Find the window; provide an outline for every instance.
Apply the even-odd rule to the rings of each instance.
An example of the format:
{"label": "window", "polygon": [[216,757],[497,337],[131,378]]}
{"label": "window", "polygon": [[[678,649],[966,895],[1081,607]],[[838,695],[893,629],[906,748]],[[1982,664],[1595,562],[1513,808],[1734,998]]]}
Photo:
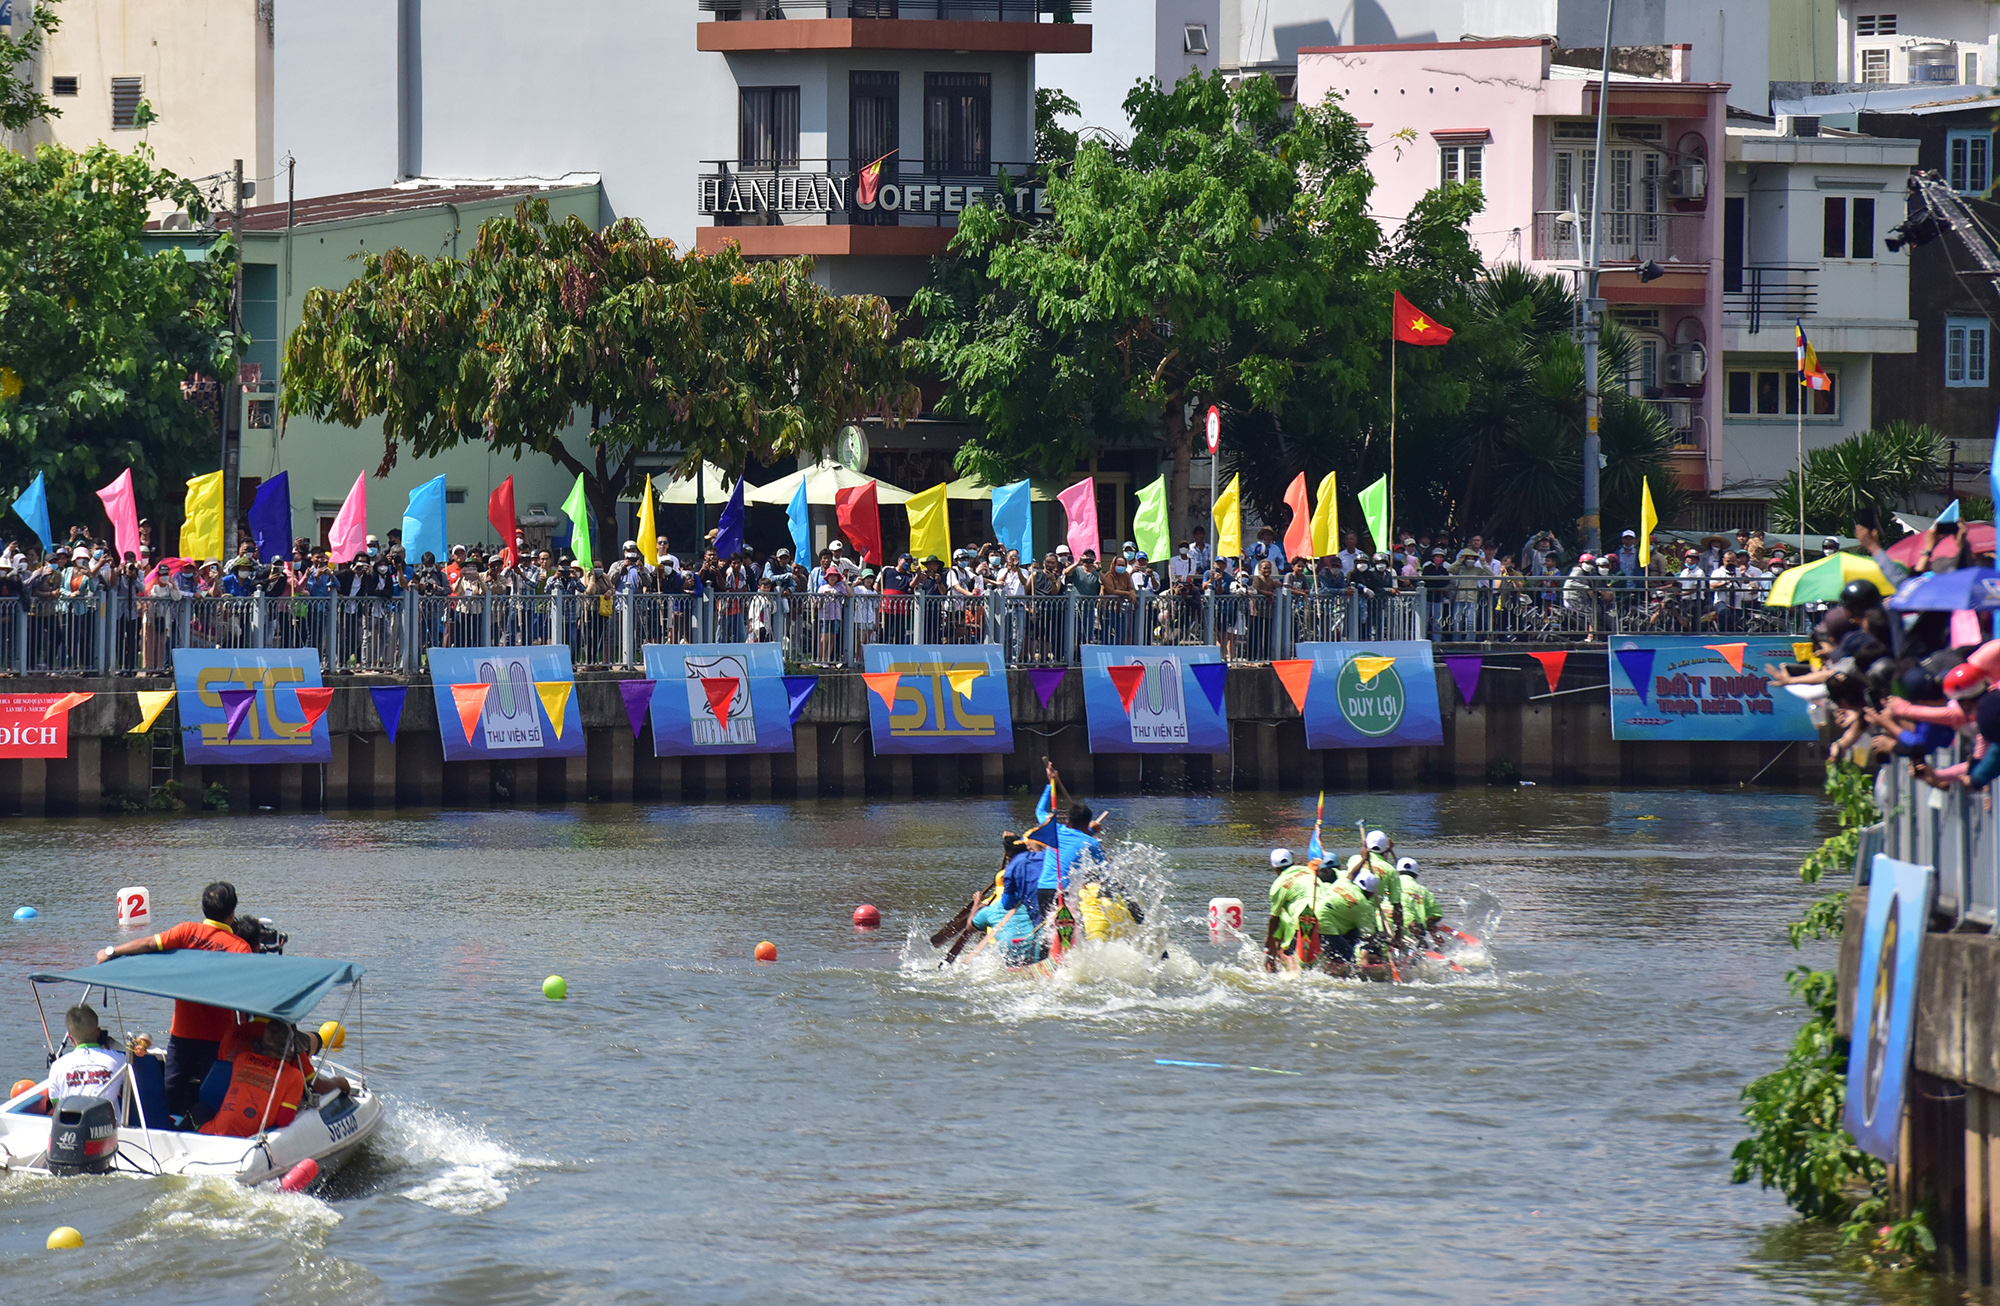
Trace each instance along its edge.
{"label": "window", "polygon": [[[849,153],[851,170],[857,173],[878,160],[883,160],[883,180],[892,180],[898,175],[900,159],[892,153],[899,147],[899,74],[894,71],[850,71]],[[849,222],[859,225],[896,225],[898,214],[877,209],[855,209],[849,213]]]}
{"label": "window", "polygon": [[1874,258],[1876,200],[1871,197],[1828,197],[1823,200],[1823,258],[1865,260]]}
{"label": "window", "polygon": [[445,500],[447,504],[462,504],[466,502],[468,492],[463,488],[453,488],[447,487],[445,494]]}
{"label": "window", "polygon": [[111,113],[113,129],[130,129],[135,126],[138,106],[142,98],[143,80],[137,77],[113,77],[111,81]]}
{"label": "window", "polygon": [[1990,325],[1985,318],[1948,317],[1946,321],[1946,349],[1945,384],[1953,388],[1984,388],[1988,385]]}
{"label": "window", "polygon": [[1858,260],[1874,258],[1875,209],[1875,199],[1858,197],[1852,200],[1852,219],[1850,225],[1850,258]]}
{"label": "window", "polygon": [[1726,197],[1724,203],[1724,239],[1723,272],[1725,292],[1741,292],[1744,288],[1744,276],[1747,229],[1747,199],[1743,197]]}
{"label": "window", "polygon": [[1977,85],[1979,81],[1979,56],[1975,53],[1965,53],[1963,58],[1961,83],[1965,85]]}
{"label": "window", "polygon": [[[1800,390],[1797,370],[1788,367],[1782,370],[1731,370],[1726,373],[1725,406],[1728,414],[1734,416],[1780,418],[1797,418]],[[1825,390],[1809,390],[1805,417],[1809,420],[1838,418],[1839,371],[1822,363],[1832,384]]]}
{"label": "window", "polygon": [[990,169],[991,79],[988,73],[925,73],[924,157],[926,171],[936,174],[984,174]]}
{"label": "window", "polygon": [[1823,202],[1823,258],[1844,259],[1847,253],[1847,199],[1829,196]]}
{"label": "window", "polygon": [[1890,82],[1890,52],[1886,47],[1861,50],[1860,69],[1860,81],[1865,84],[1886,84]]}
{"label": "window", "polygon": [[745,87],[740,89],[739,163],[745,168],[795,168],[799,166],[799,88],[795,86]]}
{"label": "window", "polygon": [[50,86],[50,95],[60,97],[73,97],[79,95],[79,75],[52,75]]}
{"label": "window", "polygon": [[1878,15],[1857,15],[1855,19],[1855,36],[1884,36],[1898,34],[1898,16],[1894,14],[1880,14]]}
{"label": "window", "polygon": [[1991,130],[1955,130],[1947,133],[1947,179],[1952,189],[1961,194],[1983,195],[1991,186],[1990,163],[1992,136]]}
{"label": "window", "polygon": [[1199,55],[1207,55],[1209,51],[1208,34],[1205,24],[1188,23],[1184,27],[1184,53]]}
{"label": "window", "polygon": [[1441,169],[1440,174],[1440,184],[1474,184],[1480,182],[1483,174],[1483,145],[1445,145],[1440,148]]}

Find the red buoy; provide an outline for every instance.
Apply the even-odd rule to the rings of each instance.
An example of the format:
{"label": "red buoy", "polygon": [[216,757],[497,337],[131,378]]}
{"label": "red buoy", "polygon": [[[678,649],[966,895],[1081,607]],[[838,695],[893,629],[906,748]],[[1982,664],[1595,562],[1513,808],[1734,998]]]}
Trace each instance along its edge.
{"label": "red buoy", "polygon": [[777,958],[777,949],[774,943],[767,940],[757,944],[754,951],[755,959],[760,962],[774,962]]}
{"label": "red buoy", "polygon": [[872,905],[865,903],[857,906],[853,914],[853,923],[857,928],[871,929],[879,927],[881,922],[880,912]]}
{"label": "red buoy", "polygon": [[316,1160],[308,1158],[295,1165],[282,1179],[279,1187],[286,1192],[300,1192],[312,1184],[319,1176],[320,1168]]}

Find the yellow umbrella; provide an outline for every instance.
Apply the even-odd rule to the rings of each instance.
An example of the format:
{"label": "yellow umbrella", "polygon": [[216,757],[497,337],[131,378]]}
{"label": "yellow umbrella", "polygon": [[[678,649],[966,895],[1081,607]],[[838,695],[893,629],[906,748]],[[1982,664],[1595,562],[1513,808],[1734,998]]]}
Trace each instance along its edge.
{"label": "yellow umbrella", "polygon": [[1767,601],[1768,606],[1793,606],[1806,603],[1837,601],[1845,585],[1855,580],[1867,580],[1885,597],[1895,589],[1872,558],[1840,551],[1808,565],[1787,569],[1774,582]]}

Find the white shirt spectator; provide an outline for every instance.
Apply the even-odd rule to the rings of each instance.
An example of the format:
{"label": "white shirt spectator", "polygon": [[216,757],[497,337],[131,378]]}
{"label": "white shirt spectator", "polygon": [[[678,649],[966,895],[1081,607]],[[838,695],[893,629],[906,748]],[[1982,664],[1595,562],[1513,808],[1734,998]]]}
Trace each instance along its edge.
{"label": "white shirt spectator", "polygon": [[49,1096],[52,1103],[69,1096],[108,1097],[122,1115],[127,1080],[121,1080],[115,1091],[109,1091],[112,1082],[126,1066],[126,1055],[94,1043],[80,1045],[51,1064],[49,1074]]}

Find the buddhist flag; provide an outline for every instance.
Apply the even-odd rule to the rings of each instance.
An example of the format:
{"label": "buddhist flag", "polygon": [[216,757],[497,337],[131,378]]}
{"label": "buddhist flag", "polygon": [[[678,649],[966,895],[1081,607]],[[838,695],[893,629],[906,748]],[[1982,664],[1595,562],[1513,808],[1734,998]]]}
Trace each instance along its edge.
{"label": "buddhist flag", "polygon": [[1213,504],[1212,513],[1215,547],[1213,556],[1217,558],[1238,557],[1242,552],[1240,474],[1232,478]]}
{"label": "buddhist flag", "polygon": [[1651,495],[1649,481],[1642,477],[1642,494],[1640,536],[1638,547],[1638,558],[1642,568],[1650,567],[1651,559],[1650,539],[1658,524],[1658,519]]}
{"label": "buddhist flag", "polygon": [[177,690],[140,691],[136,694],[141,715],[141,721],[127,733],[149,734],[165,707],[175,698]]}
{"label": "buddhist flag", "polygon": [[642,499],[638,514],[637,529],[638,533],[637,544],[642,558],[651,566],[657,567],[659,563],[655,509],[656,500],[651,477],[646,475]]}
{"label": "buddhist flag", "polygon": [[1398,292],[1394,292],[1392,308],[1393,335],[1395,340],[1421,346],[1437,346],[1445,344],[1453,337],[1454,331],[1443,326],[1413,305]]}
{"label": "buddhist flag", "polygon": [[1360,493],[1359,502],[1376,551],[1385,551],[1390,547],[1388,541],[1388,483],[1385,475]]}
{"label": "buddhist flag", "polygon": [[189,479],[184,504],[185,517],[180,537],[179,556],[197,561],[211,559],[224,560],[224,472],[219,471]]}
{"label": "buddhist flag", "polygon": [[942,483],[929,489],[910,496],[905,505],[910,527],[910,550],[916,561],[920,563],[933,556],[950,565],[951,549],[948,517],[947,486]]}
{"label": "buddhist flag", "polygon": [[1815,351],[1802,327],[1802,323],[1795,319],[1795,340],[1798,370],[1801,385],[1820,390],[1831,389],[1831,380],[1820,364]]}
{"label": "buddhist flag", "polygon": [[856,198],[860,205],[867,207],[875,202],[886,160],[898,151],[891,150],[861,170],[856,179]]}
{"label": "buddhist flag", "polygon": [[1329,472],[1320,482],[1311,525],[1313,557],[1318,558],[1332,556],[1339,551],[1339,538],[1337,491],[1337,473]]}
{"label": "buddhist flag", "polygon": [[574,688],[574,681],[536,682],[535,687],[540,702],[558,740],[562,738],[567,706]]}
{"label": "buddhist flag", "polygon": [[1171,543],[1167,502],[1168,492],[1167,478],[1163,475],[1138,493],[1139,509],[1132,522],[1133,539],[1139,550],[1151,561],[1164,560],[1170,556]]}

